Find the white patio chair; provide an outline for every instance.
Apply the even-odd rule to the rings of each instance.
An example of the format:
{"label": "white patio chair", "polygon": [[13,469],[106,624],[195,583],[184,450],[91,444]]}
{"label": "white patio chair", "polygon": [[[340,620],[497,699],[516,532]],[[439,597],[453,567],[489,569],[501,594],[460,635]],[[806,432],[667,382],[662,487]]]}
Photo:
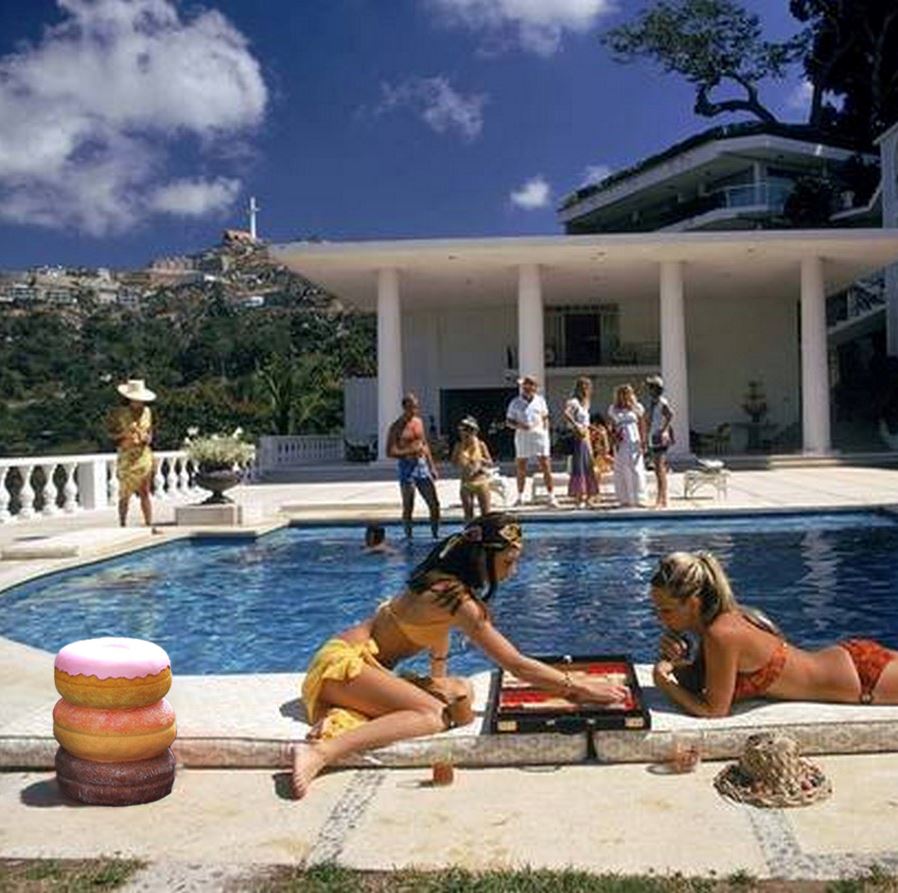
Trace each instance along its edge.
{"label": "white patio chair", "polygon": [[729,474],[722,460],[697,459],[698,468],[688,469],[684,474],[684,498],[693,498],[698,490],[705,486],[710,486],[715,488],[718,497],[727,497],[727,481]]}

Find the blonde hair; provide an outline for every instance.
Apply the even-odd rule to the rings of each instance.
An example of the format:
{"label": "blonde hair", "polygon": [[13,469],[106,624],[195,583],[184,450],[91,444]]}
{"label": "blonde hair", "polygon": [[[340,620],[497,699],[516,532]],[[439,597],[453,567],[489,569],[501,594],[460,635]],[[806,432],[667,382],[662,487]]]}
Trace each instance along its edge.
{"label": "blonde hair", "polygon": [[581,376],[576,379],[573,390],[573,394],[577,399],[582,400],[586,397],[587,393],[592,389],[592,383],[591,379],[585,376]]}
{"label": "blonde hair", "polygon": [[701,619],[707,626],[720,614],[740,609],[733,594],[729,579],[718,561],[711,553],[705,552],[690,553],[686,552],[672,552],[662,559],[651,579],[651,586],[665,589],[671,596],[679,601],[684,601],[694,596],[699,599]]}
{"label": "blonde hair", "polygon": [[630,384],[625,384],[618,387],[615,392],[615,406],[620,408],[626,406],[635,405],[636,401],[635,391]]}

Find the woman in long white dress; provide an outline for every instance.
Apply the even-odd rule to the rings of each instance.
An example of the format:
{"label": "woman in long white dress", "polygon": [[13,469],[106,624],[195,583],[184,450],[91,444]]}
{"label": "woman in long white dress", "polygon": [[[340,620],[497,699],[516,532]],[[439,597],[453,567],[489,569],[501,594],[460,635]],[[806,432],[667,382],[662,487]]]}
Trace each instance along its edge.
{"label": "woman in long white dress", "polygon": [[612,427],[612,435],[615,445],[613,477],[617,500],[623,506],[638,506],[644,502],[646,493],[646,471],[643,457],[645,450],[645,410],[637,400],[632,385],[623,385],[616,390],[614,403],[608,408],[608,418]]}

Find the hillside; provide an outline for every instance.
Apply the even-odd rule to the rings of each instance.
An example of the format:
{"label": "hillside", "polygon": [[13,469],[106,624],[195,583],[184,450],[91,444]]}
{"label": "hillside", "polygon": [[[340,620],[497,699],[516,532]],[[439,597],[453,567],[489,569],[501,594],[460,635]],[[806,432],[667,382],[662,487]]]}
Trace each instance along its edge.
{"label": "hillside", "polygon": [[179,445],[188,427],[197,426],[203,431],[230,430],[240,424],[251,437],[270,432],[325,432],[339,428],[342,414],[341,379],[346,375],[369,375],[375,370],[374,318],[344,309],[337,300],[270,259],[264,245],[227,239],[201,256],[206,270],[182,283],[147,285],[137,306],[101,304],[87,292],[77,304],[0,304],[0,456],[111,450],[104,426],[105,415],[116,402],[115,384],[127,378],[143,378],[158,393],[156,447],[169,450]]}

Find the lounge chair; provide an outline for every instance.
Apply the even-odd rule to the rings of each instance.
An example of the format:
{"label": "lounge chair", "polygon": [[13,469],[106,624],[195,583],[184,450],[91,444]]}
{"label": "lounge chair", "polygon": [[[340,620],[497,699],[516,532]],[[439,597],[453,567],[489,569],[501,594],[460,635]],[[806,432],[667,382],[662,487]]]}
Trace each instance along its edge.
{"label": "lounge chair", "polygon": [[727,481],[729,474],[722,460],[697,459],[698,468],[688,469],[684,474],[684,498],[692,498],[698,490],[704,486],[714,486],[718,496],[727,497]]}

